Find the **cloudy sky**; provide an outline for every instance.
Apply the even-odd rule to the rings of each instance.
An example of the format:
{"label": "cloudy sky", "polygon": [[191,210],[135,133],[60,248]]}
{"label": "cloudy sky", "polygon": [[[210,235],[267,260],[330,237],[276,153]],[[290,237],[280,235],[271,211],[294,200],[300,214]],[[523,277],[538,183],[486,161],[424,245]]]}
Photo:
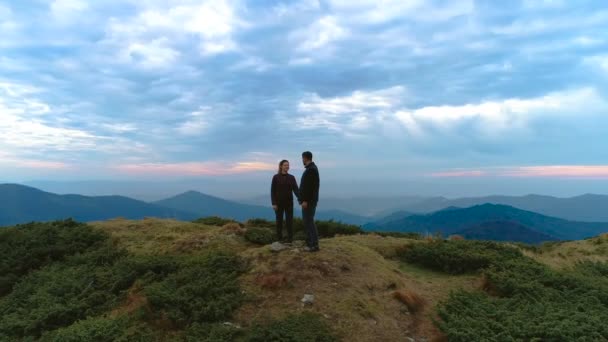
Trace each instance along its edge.
{"label": "cloudy sky", "polygon": [[[140,180],[173,182],[188,179],[220,179],[229,186],[230,180],[264,179],[273,173],[280,158],[291,159],[294,173],[299,176],[301,151],[313,150],[325,184],[355,182],[381,193],[380,185],[407,192],[407,184],[427,184],[434,194],[459,190],[463,195],[502,192],[565,194],[608,191],[608,6],[605,1],[528,0],[512,1],[476,0],[305,0],[299,1],[245,0],[105,0],[8,0],[0,3],[0,181],[17,182],[36,180]],[[410,191],[424,192],[424,187],[411,187]]]}

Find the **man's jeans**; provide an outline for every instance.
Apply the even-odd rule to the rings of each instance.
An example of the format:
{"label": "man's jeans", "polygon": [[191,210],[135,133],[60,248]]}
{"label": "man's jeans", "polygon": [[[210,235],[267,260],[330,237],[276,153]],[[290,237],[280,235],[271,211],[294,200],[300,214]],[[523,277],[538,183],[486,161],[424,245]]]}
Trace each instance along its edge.
{"label": "man's jeans", "polygon": [[317,203],[308,203],[308,207],[306,209],[302,208],[302,215],[304,227],[307,235],[307,246],[311,248],[318,248],[319,245],[317,228],[316,228],[314,216],[315,216],[316,209]]}

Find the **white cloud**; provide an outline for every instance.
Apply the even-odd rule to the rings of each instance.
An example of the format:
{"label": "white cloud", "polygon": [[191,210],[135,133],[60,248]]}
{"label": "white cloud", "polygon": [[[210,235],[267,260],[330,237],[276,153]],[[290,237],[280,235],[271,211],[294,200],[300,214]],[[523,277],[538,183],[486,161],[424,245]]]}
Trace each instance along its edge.
{"label": "white cloud", "polygon": [[348,30],[340,26],[336,18],[332,16],[324,16],[315,21],[307,28],[295,31],[291,35],[291,40],[299,43],[297,49],[304,52],[321,49],[326,47],[334,42],[344,38],[348,36]]}
{"label": "white cloud", "polygon": [[276,16],[281,17],[297,16],[302,14],[303,12],[320,10],[320,5],[319,0],[301,0],[291,4],[280,3],[272,8],[272,10]]}
{"label": "white cloud", "polygon": [[52,14],[61,17],[74,14],[82,11],[88,8],[88,4],[81,0],[54,0],[50,5]]}
{"label": "white cloud", "polygon": [[[14,154],[27,153],[35,153],[39,154],[47,152],[70,151],[84,151],[107,152],[132,150],[133,146],[142,149],[137,143],[130,140],[101,135],[87,130],[70,126],[75,123],[68,117],[62,116],[69,106],[53,106],[38,98],[44,93],[42,89],[9,81],[1,81],[0,86],[0,137],[0,150],[9,151]],[[122,126],[123,130],[130,127]],[[115,126],[106,128],[119,128]]]}
{"label": "white cloud", "polygon": [[584,58],[584,62],[590,66],[598,68],[607,73],[608,73],[608,55],[597,55],[599,56],[595,56]]}
{"label": "white cloud", "polygon": [[337,131],[352,130],[350,131],[364,130],[368,128],[375,122],[383,119],[402,104],[407,93],[405,88],[401,86],[393,87],[376,91],[356,91],[347,96],[330,98],[323,98],[316,94],[309,94],[299,102],[297,108],[299,113],[304,115],[297,119],[297,126],[304,129],[323,128]]}
{"label": "white cloud", "polygon": [[137,126],[135,124],[129,123],[113,123],[109,124],[103,124],[100,126],[107,130],[114,133],[120,133],[118,134],[133,132],[137,130]]}
{"label": "white cloud", "polygon": [[192,36],[197,38],[201,55],[209,56],[238,50],[238,46],[231,36],[239,29],[248,26],[236,13],[236,6],[232,1],[224,0],[208,0],[203,2],[184,1],[140,3],[139,11],[136,15],[125,20],[114,19],[110,21],[106,29],[106,39],[104,43],[122,50],[121,55],[128,55],[135,48],[145,61],[149,61],[152,66],[171,64],[179,54],[174,45],[180,42],[185,43]]}
{"label": "white cloud", "polygon": [[444,2],[438,5],[436,1],[422,0],[363,0],[359,1],[339,0],[329,0],[329,6],[335,11],[339,12],[341,16],[347,17],[349,22],[356,24],[370,24],[386,22],[395,19],[401,19],[406,18],[419,21],[424,21],[435,22],[444,21],[460,15],[468,15],[474,11],[474,4],[472,0]]}
{"label": "white cloud", "polygon": [[182,123],[177,127],[177,131],[182,135],[191,136],[201,134],[209,125],[209,114],[212,107],[204,106],[198,110],[190,114],[188,120]]}
{"label": "white cloud", "polygon": [[473,121],[478,130],[477,133],[490,136],[505,132],[526,129],[528,122],[541,117],[547,118],[566,117],[574,118],[589,112],[595,113],[599,110],[608,108],[608,104],[592,87],[553,93],[540,97],[529,99],[520,99],[516,98],[497,101],[487,101],[476,104],[468,104],[456,106],[430,106],[412,110],[402,109],[394,115],[412,135],[422,135],[425,126],[446,131],[457,129],[458,125],[466,121]]}
{"label": "white cloud", "polygon": [[122,52],[124,53],[123,58],[130,61],[135,62],[140,65],[147,68],[168,67],[173,66],[173,65],[179,56],[179,52],[168,46],[169,44],[167,38],[161,38],[145,43],[137,42],[133,42]]}

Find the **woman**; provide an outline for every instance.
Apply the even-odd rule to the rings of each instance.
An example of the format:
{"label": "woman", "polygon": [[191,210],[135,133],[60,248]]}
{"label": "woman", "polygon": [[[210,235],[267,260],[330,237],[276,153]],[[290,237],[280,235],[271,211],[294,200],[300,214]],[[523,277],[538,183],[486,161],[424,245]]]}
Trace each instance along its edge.
{"label": "woman", "polygon": [[[293,194],[299,199],[299,192],[297,183],[295,177],[288,173],[290,166],[288,160],[282,160],[279,164],[278,173],[273,176],[271,187],[271,196],[272,206],[276,214],[276,228],[277,238],[279,242],[293,243],[293,205],[294,207]],[[286,240],[283,242],[283,216],[285,215],[286,226],[288,235]]]}

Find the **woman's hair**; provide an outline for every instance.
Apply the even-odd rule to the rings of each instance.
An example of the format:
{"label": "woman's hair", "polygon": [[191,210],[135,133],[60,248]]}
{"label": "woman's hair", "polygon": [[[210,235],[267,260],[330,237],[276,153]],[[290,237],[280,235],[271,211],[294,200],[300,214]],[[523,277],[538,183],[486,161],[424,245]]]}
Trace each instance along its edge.
{"label": "woman's hair", "polygon": [[278,174],[282,173],[281,172],[281,171],[283,164],[287,162],[288,164],[288,160],[283,160],[281,161],[280,162],[278,168]]}

